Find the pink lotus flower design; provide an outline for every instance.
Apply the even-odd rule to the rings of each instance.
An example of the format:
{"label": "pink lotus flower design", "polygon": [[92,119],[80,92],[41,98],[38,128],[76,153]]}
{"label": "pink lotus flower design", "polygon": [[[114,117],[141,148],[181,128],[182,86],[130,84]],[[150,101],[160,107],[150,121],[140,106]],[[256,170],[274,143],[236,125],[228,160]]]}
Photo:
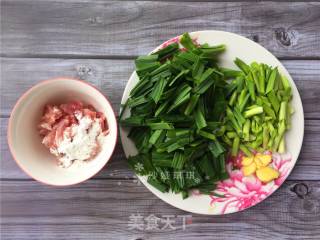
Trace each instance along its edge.
{"label": "pink lotus flower design", "polygon": [[[280,172],[280,176],[275,180],[266,184],[262,183],[256,176],[245,177],[239,169],[233,169],[234,163],[235,162],[229,161],[226,166],[228,172],[231,178],[218,183],[216,191],[215,190],[216,195],[211,195],[210,197],[211,199],[210,206],[219,208],[221,214],[230,213],[248,208],[260,202],[275,191],[281,185],[288,175],[292,168],[291,163],[291,156],[288,154],[281,155],[277,153],[273,153],[272,158],[273,159],[272,164],[273,168]],[[225,197],[220,197],[219,195],[223,195]]]}
{"label": "pink lotus flower design", "polygon": [[[272,167],[280,172],[280,176],[276,179],[266,184],[261,182],[255,175],[245,177],[239,169],[241,166],[241,160],[244,153],[240,153],[237,157],[228,162],[226,165],[230,178],[218,183],[217,188],[214,195],[210,195],[211,203],[210,201],[210,206],[214,208],[217,213],[223,214],[230,213],[246,209],[257,204],[273,193],[284,182],[293,166],[291,160],[292,158],[290,154],[281,154],[268,152],[272,155]],[[178,43],[181,37],[177,36],[163,43],[159,48],[164,48],[173,43]],[[192,190],[192,196],[198,196],[203,195],[197,190]],[[197,39],[193,39],[194,43],[198,45]],[[185,49],[181,47],[180,51],[185,51]]]}

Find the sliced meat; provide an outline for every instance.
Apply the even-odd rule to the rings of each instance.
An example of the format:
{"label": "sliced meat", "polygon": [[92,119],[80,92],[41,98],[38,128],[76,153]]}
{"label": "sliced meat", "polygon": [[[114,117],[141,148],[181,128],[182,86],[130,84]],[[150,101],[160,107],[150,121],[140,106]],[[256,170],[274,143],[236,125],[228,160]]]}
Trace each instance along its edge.
{"label": "sliced meat", "polygon": [[43,138],[42,143],[48,148],[55,148],[56,146],[55,142],[56,130],[53,130],[50,132]]}
{"label": "sliced meat", "polygon": [[103,132],[105,132],[108,128],[105,116],[100,112],[97,112],[97,117],[99,120],[100,125]]}
{"label": "sliced meat", "polygon": [[66,128],[70,126],[70,123],[69,116],[66,116],[55,125],[54,128],[56,131],[55,138],[55,142],[58,144],[63,140],[64,136],[64,132]]}
{"label": "sliced meat", "polygon": [[97,116],[97,112],[89,109],[88,108],[84,108],[82,111],[84,116],[90,117],[91,119],[95,119]]}
{"label": "sliced meat", "polygon": [[[55,105],[47,104],[44,109],[43,115],[40,122],[38,126],[39,133],[42,138],[43,136],[42,143],[54,154],[59,158],[63,157],[59,155],[58,148],[59,144],[63,141],[65,136],[66,136],[72,140],[75,136],[71,135],[74,134],[73,127],[78,124],[80,119],[84,117],[88,117],[94,120],[98,120],[100,124],[103,134],[107,135],[109,131],[107,124],[106,119],[103,113],[96,111],[92,105],[85,106],[82,102],[77,101],[73,101],[68,103],[59,105]],[[93,157],[100,151],[100,147],[97,142],[97,146],[92,150],[91,157]]]}
{"label": "sliced meat", "polygon": [[54,106],[49,104],[47,105],[46,105],[44,109],[44,113],[41,119],[39,126],[40,130],[42,128],[46,129],[51,130],[53,125],[55,124],[57,120],[61,118],[63,115],[63,113],[61,109],[57,106]]}
{"label": "sliced meat", "polygon": [[65,112],[67,114],[74,114],[75,111],[83,109],[83,103],[79,101],[73,101],[65,104],[61,104],[60,107],[64,113]]}

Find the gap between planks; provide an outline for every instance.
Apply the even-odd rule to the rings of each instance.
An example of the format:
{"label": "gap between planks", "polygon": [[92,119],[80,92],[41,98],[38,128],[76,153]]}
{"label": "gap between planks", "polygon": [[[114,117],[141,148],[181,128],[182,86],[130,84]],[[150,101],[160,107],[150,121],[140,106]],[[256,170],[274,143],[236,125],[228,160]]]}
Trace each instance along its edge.
{"label": "gap between planks", "polygon": [[[316,117],[305,117],[304,120],[320,120],[320,118]],[[2,115],[0,115],[0,119],[5,119],[10,118],[10,115],[4,114]],[[119,116],[116,116],[118,122],[118,120]]]}
{"label": "gap between planks", "polygon": [[[139,55],[88,55],[66,54],[21,54],[7,53],[5,54],[0,54],[1,59],[2,58],[24,58],[37,59],[41,58],[48,59],[75,59],[100,60],[98,59],[105,60],[132,60],[136,59]],[[302,57],[296,56],[294,57],[286,56],[284,57],[278,57],[276,58],[281,61],[283,60],[302,61],[315,60],[313,61],[320,60],[320,56],[308,57]]]}
{"label": "gap between planks", "polygon": [[[41,58],[46,59],[79,59],[96,60],[100,60],[98,59],[105,60],[133,60],[137,58],[139,56],[135,55],[87,55],[67,54],[15,54],[7,53],[5,54],[0,54],[1,59],[2,58],[18,58],[16,59],[22,58],[37,59]],[[319,59],[320,61],[320,56]]]}
{"label": "gap between planks", "polygon": [[[135,177],[119,177],[121,178],[115,177],[97,177],[93,176],[93,177],[85,181],[85,182],[92,181],[103,181],[107,180],[126,181],[130,181],[137,180],[137,178]],[[32,182],[37,183],[43,185],[43,184],[31,178],[0,178],[0,182]],[[296,179],[298,180],[291,179],[287,179],[284,181],[293,183],[296,182],[311,182],[309,183],[315,182],[319,182],[319,180],[302,180]],[[61,186],[64,187],[69,187],[67,186]],[[77,185],[79,185],[78,184],[74,184]],[[311,164],[310,166],[312,166]],[[80,184],[82,183],[78,183]],[[59,187],[58,185],[57,187]]]}

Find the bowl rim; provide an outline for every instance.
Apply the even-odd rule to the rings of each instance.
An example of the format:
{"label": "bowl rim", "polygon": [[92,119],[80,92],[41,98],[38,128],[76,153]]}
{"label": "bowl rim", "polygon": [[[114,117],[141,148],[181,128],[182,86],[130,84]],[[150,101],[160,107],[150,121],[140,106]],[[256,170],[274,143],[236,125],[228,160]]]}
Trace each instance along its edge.
{"label": "bowl rim", "polygon": [[[46,185],[58,187],[69,186],[75,185],[83,182],[91,178],[98,173],[104,168],[111,158],[113,154],[117,144],[118,136],[118,127],[117,118],[114,110],[111,103],[105,95],[96,87],[90,83],[86,82],[86,81],[75,78],[69,77],[55,77],[57,78],[52,78],[45,80],[40,81],[28,89],[19,97],[11,111],[7,126],[7,140],[10,152],[14,160],[21,170],[25,173],[31,178],[41,183]],[[27,96],[34,90],[40,86],[53,82],[60,81],[65,81],[65,80],[69,81],[73,81],[87,86],[95,91],[104,98],[109,105],[113,114],[112,115],[115,121],[115,139],[111,153],[110,157],[105,162],[98,170],[93,172],[90,176],[82,180],[73,183],[61,184],[56,184],[46,181],[40,179],[35,177],[27,170],[23,166],[17,159],[14,153],[13,149],[12,138],[10,129],[12,128],[12,117],[15,113],[18,107]]]}

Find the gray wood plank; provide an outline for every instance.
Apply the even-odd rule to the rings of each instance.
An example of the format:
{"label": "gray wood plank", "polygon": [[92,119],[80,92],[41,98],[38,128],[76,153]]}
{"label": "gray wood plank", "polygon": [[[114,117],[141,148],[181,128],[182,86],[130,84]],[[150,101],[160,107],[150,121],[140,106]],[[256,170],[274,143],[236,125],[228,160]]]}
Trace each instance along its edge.
{"label": "gray wood plank", "polygon": [[[106,239],[110,240],[129,239],[201,239],[205,240],[212,239],[292,239],[317,239],[320,234],[320,183],[309,181],[300,182],[288,181],[273,195],[258,205],[242,212],[221,216],[213,217],[188,213],[170,206],[157,198],[142,185],[138,185],[131,180],[92,180],[76,186],[67,188],[54,188],[37,184],[31,181],[5,181],[1,183],[2,209],[1,219],[3,228],[1,234],[2,240],[13,239],[17,240],[28,239],[93,239]],[[178,228],[174,231],[168,228],[163,230],[145,230],[129,229],[130,216],[138,214],[146,218],[152,214],[162,219],[167,215],[172,215],[173,225]],[[182,219],[177,217],[178,215],[189,216],[185,229],[181,229]],[[147,223],[143,221],[145,228]]]}
{"label": "gray wood plank", "polygon": [[2,68],[1,75],[2,82],[1,87],[1,109],[0,114],[5,115],[9,115],[12,108],[19,97],[28,89],[35,84],[43,80],[64,76],[74,78],[83,79],[99,88],[110,101],[117,113],[120,107],[120,102],[125,85],[134,69],[132,60],[104,60],[74,59],[45,59],[39,58],[35,59],[23,58],[1,58],[1,64]]}
{"label": "gray wood plank", "polygon": [[[132,60],[111,60],[63,59],[31,59],[25,58],[21,59],[3,58],[1,60],[2,67],[1,102],[1,114],[8,116],[14,103],[21,94],[37,82],[49,78],[61,76],[69,76],[77,78],[82,78],[100,88],[105,95],[108,96],[115,109],[118,110],[122,93],[128,78],[133,70],[133,65]],[[283,61],[283,62],[295,80],[299,89],[304,104],[305,116],[308,118],[320,118],[320,109],[319,82],[320,66],[319,61]],[[305,141],[300,158],[295,169],[290,177],[291,179],[302,180],[307,179],[312,180],[319,179],[320,165],[319,158],[320,154],[318,146],[320,141],[319,136],[319,122],[311,120],[306,122],[306,130]],[[2,156],[0,178],[28,178],[13,162],[6,143],[6,134],[7,118],[1,119],[1,158]],[[118,144],[114,155],[110,163],[106,168],[97,175],[97,178],[128,178],[133,176],[126,163],[121,146]]]}
{"label": "gray wood plank", "polygon": [[272,2],[260,2],[253,4],[249,2],[183,2],[103,1],[99,0],[65,1],[49,1],[35,0],[29,1],[11,0],[9,1],[1,1],[2,30],[4,34],[1,35],[2,51],[3,56],[55,56],[59,55],[72,56],[94,56],[98,57],[115,56],[128,56],[145,54],[164,41],[184,32],[210,29],[230,31],[249,37],[260,43],[277,56],[283,58],[320,58],[320,34],[318,30],[320,26],[320,4],[315,2],[309,3],[294,3],[282,2],[276,4]]}
{"label": "gray wood plank", "polygon": [[[319,146],[320,142],[320,120],[307,120],[305,126],[305,137],[300,156],[296,165],[289,177],[290,180],[320,180],[320,150]],[[0,178],[5,179],[30,179],[21,169],[20,170],[12,158],[11,154],[10,154],[6,140],[6,136],[7,118],[0,118],[0,137],[1,147]],[[130,179],[135,177],[134,173],[129,169],[121,144],[119,140],[113,155],[109,163],[93,178],[100,179],[110,178],[117,179]]]}
{"label": "gray wood plank", "polygon": [[[1,75],[2,83],[0,87],[1,91],[1,102],[0,115],[8,116],[14,104],[17,100],[19,96],[29,88],[42,80],[62,76],[67,76],[84,79],[98,87],[110,100],[115,110],[118,111],[120,104],[122,94],[125,86],[134,68],[132,60],[74,59],[69,59],[9,58],[1,58],[1,64],[2,68]],[[299,60],[283,60],[282,62],[291,74],[299,90],[303,102],[305,117],[309,119],[312,118],[320,118],[320,81],[319,77],[320,73],[320,61],[316,60]]]}

